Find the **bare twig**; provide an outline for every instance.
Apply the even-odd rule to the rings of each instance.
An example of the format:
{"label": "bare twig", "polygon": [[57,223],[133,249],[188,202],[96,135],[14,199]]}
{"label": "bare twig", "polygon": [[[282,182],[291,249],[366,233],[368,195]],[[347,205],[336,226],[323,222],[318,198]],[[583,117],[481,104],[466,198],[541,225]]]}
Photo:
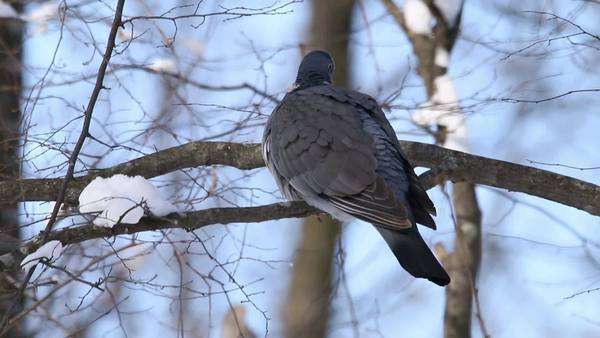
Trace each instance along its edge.
{"label": "bare twig", "polygon": [[50,232],[55,222],[69,184],[71,179],[72,181],[76,163],[80,152],[86,139],[89,135],[89,130],[95,105],[101,90],[104,88],[103,83],[105,75],[115,44],[116,35],[121,23],[121,19],[125,0],[119,0],[116,7],[114,19],[110,30],[104,55],[98,71],[95,85],[84,113],[84,120],[81,132],[69,159],[69,165],[61,188],[58,194],[55,205],[50,218],[44,232],[44,238]]}
{"label": "bare twig", "polygon": [[[97,79],[86,109],[82,130],[69,159],[69,165],[55,204],[49,220],[42,235],[42,241],[45,241],[50,233],[57,219],[58,214],[65,196],[70,180],[73,179],[73,175],[78,156],[89,133],[89,129],[91,122],[92,114],[100,92],[103,87],[104,76],[113,50],[118,29],[121,23],[121,18],[125,0],[119,0],[116,7],[114,19],[111,28],[106,47],[105,53],[98,71]],[[0,335],[5,333],[8,328],[9,321],[8,320],[13,307],[20,303],[24,293],[26,286],[29,282],[33,273],[34,266],[28,272],[26,277],[21,286],[9,311],[4,314],[1,322]]]}

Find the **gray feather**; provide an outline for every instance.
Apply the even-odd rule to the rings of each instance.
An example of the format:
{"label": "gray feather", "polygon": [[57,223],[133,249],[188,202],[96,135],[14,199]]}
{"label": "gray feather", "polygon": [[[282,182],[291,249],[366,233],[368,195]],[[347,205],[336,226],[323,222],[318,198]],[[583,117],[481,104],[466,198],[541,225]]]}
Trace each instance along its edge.
{"label": "gray feather", "polygon": [[400,154],[393,141],[366,108],[372,105],[362,97],[354,98],[330,85],[312,87],[289,93],[274,112],[269,120],[265,140],[268,166],[275,176],[279,177],[286,197],[291,189],[304,199],[321,205],[326,202],[329,209],[334,208],[338,211],[366,221],[392,228],[404,229],[412,226],[414,219],[406,201],[406,195],[409,190],[409,179],[404,170]]}
{"label": "gray feather", "polygon": [[289,199],[300,199],[342,220],[357,218],[372,223],[380,232],[400,264],[415,277],[426,278],[440,286],[450,283],[450,278],[420,236],[415,223],[420,223],[435,229],[431,214],[435,214],[435,209],[402,151],[394,131],[377,102],[368,95],[334,86],[329,83],[334,63],[330,55],[322,51],[313,51],[305,56],[299,70],[295,89],[287,94],[272,114],[267,124],[263,138],[263,156],[268,167],[285,197]]}

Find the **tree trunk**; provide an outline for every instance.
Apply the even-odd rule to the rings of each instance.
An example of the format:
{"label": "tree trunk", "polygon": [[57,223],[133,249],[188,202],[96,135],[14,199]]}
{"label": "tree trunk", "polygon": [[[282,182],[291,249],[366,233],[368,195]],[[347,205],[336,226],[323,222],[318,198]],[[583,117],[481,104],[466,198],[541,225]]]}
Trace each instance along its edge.
{"label": "tree trunk", "polygon": [[[14,180],[20,176],[20,167],[18,154],[20,133],[19,129],[20,111],[20,96],[22,89],[22,52],[24,25],[21,20],[14,18],[0,18],[0,181]],[[4,314],[12,308],[13,312],[19,311],[21,306],[12,306],[16,289],[15,284],[20,280],[20,271],[2,272],[0,279],[0,313]],[[4,239],[19,239],[18,205],[16,201],[0,205],[0,236]],[[23,325],[16,325],[8,334],[9,337],[25,337]],[[23,12],[21,3],[13,2],[13,8],[19,13]]]}
{"label": "tree trunk", "polygon": [[327,324],[329,316],[329,308],[331,289],[331,280],[333,256],[336,240],[339,233],[339,223],[324,215],[320,219],[316,216],[311,216],[306,219],[303,225],[301,241],[294,262],[294,268],[292,280],[289,287],[287,302],[284,315],[285,329],[285,337],[289,338],[310,337],[318,338],[326,336]]}
{"label": "tree trunk", "polygon": [[443,261],[452,279],[451,283],[446,289],[446,303],[444,321],[444,337],[449,338],[471,337],[471,318],[473,298],[475,287],[475,281],[481,257],[481,213],[479,209],[475,193],[475,186],[470,183],[457,183],[453,185],[452,198],[457,225],[454,251]]}
{"label": "tree trunk", "polygon": [[[457,183],[453,185],[452,200],[456,221],[455,251],[444,255],[443,263],[453,281],[446,288],[446,299],[444,327],[444,338],[471,338],[471,318],[473,298],[476,293],[476,278],[481,257],[481,212],[477,201],[474,184],[469,183]],[[425,119],[436,125],[437,129],[435,135],[436,143],[452,148],[463,146],[459,150],[466,151],[466,127],[463,115],[457,102],[438,102],[444,95],[436,97],[439,82],[435,79],[445,78],[444,85],[453,86],[447,72],[449,65],[436,63],[436,53],[443,52],[450,55],[459,31],[462,12],[462,6],[452,22],[448,21],[433,0],[422,0],[435,19],[431,34],[413,33],[404,20],[403,13],[392,0],[381,0],[387,9],[409,38],[418,61],[417,71],[424,83],[429,101],[428,105],[447,107],[449,112],[440,115],[439,110],[430,112],[439,114]],[[482,331],[486,334],[482,324]]]}
{"label": "tree trunk", "polygon": [[[285,330],[285,338],[307,337],[314,338],[327,337],[327,325],[330,314],[331,281],[333,258],[336,243],[340,230],[340,223],[326,214],[320,217],[312,216],[308,218],[304,222],[300,241],[294,261],[294,270],[288,293],[287,303],[284,310]],[[311,28],[311,43],[309,47],[327,50],[334,58],[336,65],[333,81],[338,85],[348,86],[350,74],[349,69],[348,44],[354,0],[314,0]]]}

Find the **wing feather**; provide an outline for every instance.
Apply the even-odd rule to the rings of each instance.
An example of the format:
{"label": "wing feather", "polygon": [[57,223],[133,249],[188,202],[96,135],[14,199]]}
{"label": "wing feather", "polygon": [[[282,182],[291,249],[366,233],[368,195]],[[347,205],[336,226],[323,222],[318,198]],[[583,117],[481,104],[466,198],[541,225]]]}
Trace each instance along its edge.
{"label": "wing feather", "polygon": [[392,229],[404,229],[412,226],[403,203],[397,197],[384,178],[378,175],[375,143],[372,136],[365,131],[356,106],[313,92],[311,96],[304,91],[289,93],[271,116],[267,128],[280,133],[270,132],[265,144],[269,158],[272,163],[269,168],[275,176],[282,177],[280,187],[289,190],[288,185],[302,197],[317,196],[330,202],[332,206],[359,219]]}

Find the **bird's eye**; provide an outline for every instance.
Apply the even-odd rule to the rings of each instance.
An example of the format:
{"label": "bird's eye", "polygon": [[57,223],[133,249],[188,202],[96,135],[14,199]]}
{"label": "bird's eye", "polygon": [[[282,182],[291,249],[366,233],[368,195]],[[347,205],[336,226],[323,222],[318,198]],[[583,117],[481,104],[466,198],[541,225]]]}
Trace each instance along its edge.
{"label": "bird's eye", "polygon": [[333,65],[331,62],[328,66],[328,69],[331,73],[333,70]]}

